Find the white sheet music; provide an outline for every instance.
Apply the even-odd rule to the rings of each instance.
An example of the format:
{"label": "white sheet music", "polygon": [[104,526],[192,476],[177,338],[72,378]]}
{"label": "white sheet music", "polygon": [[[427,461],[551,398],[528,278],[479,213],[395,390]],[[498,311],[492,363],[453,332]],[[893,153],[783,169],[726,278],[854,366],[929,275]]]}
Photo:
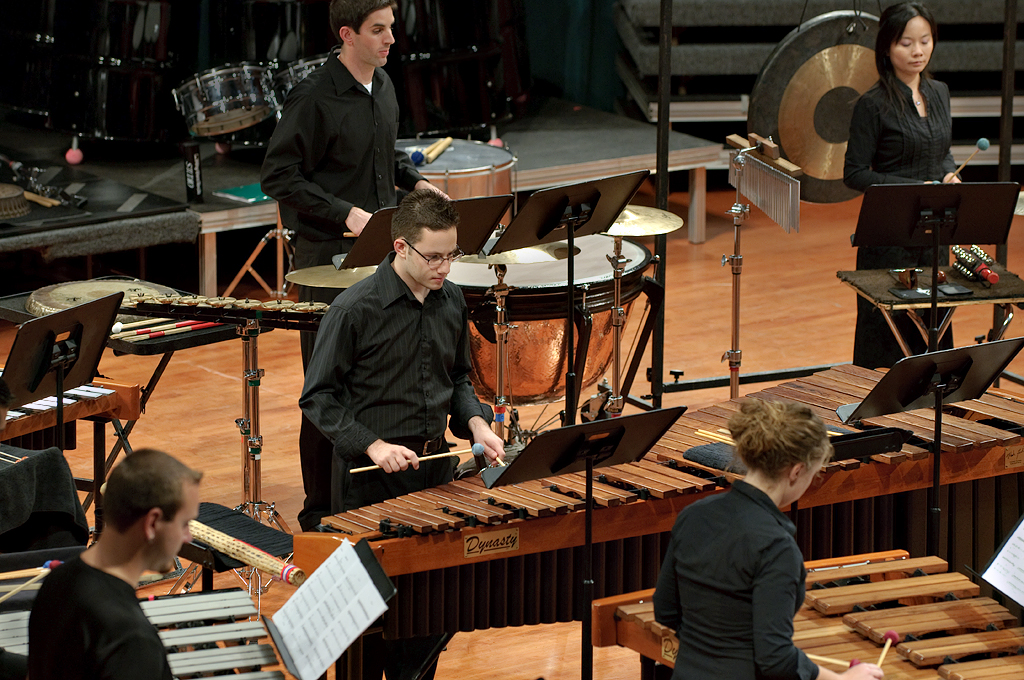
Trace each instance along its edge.
{"label": "white sheet music", "polygon": [[387,610],[387,606],[355,551],[354,546],[346,539],[271,618],[278,629],[285,647],[293,660],[300,680],[317,680],[327,669],[359,636],[368,627]]}
{"label": "white sheet music", "polygon": [[1019,605],[1024,607],[1024,521],[1017,524],[1014,530],[998,553],[993,558],[991,562],[982,575],[983,579]]}

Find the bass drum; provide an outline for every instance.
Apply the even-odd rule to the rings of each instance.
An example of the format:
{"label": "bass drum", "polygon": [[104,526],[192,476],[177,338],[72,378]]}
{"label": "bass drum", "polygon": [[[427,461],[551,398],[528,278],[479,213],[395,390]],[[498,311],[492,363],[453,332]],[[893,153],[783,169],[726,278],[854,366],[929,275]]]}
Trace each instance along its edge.
{"label": "bass drum", "polygon": [[[509,265],[504,281],[515,288],[506,298],[507,318],[516,327],[509,332],[508,385],[514,405],[550,403],[564,397],[564,380],[567,372],[566,297],[568,291],[565,260],[550,263]],[[593,318],[589,345],[581,349],[577,335],[576,353],[586,349],[587,359],[582,378],[583,389],[596,384],[608,371],[613,355],[613,323],[614,287],[612,268],[606,256],[614,254],[614,238],[594,234],[573,241],[580,251],[575,260],[575,299]],[[493,271],[485,265],[457,262],[452,265],[449,279],[461,287],[470,311],[471,379],[479,398],[493,402],[495,396],[497,359],[494,323],[496,318],[494,298],[486,293],[497,281]],[[643,275],[651,260],[650,252],[642,246],[623,239],[622,253],[629,261],[621,279],[622,304],[627,316],[643,287]]]}
{"label": "bass drum", "polygon": [[876,16],[850,11],[834,11],[811,19],[786,36],[767,59],[752,90],[748,113],[748,132],[771,137],[778,142],[784,157],[802,168],[800,198],[813,203],[832,203],[848,200],[861,194],[843,184],[844,163],[853,109],[858,98],[877,81],[874,47],[878,24]]}

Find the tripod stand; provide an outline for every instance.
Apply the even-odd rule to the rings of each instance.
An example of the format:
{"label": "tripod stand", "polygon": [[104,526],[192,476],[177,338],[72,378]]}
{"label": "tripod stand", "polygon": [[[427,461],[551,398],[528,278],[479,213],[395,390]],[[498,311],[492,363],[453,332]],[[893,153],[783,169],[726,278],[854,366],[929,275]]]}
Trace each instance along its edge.
{"label": "tripod stand", "polygon": [[[245,274],[249,273],[272,299],[282,299],[287,295],[285,277],[285,254],[287,254],[288,270],[290,270],[294,254],[293,248],[290,242],[293,232],[284,228],[280,216],[278,209],[276,226],[265,234],[222,295],[230,296]],[[276,289],[272,289],[252,265],[270,240],[274,240],[276,247],[276,262],[277,268]]]}

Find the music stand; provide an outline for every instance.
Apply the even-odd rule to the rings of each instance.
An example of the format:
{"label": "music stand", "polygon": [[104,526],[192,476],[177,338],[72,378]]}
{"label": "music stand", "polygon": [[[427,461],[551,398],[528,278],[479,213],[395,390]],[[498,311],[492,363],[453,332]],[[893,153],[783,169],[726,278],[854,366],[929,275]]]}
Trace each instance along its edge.
{"label": "music stand", "polygon": [[[503,195],[453,200],[460,217],[458,229],[458,244],[464,253],[474,254],[480,252],[512,201],[512,195]],[[374,212],[348,253],[333,256],[332,260],[338,270],[379,265],[385,256],[392,251],[394,241],[391,237],[391,222],[397,207],[387,207]]]}
{"label": "music stand", "polygon": [[891,414],[932,406],[935,413],[933,464],[933,482],[929,493],[930,511],[928,522],[928,554],[938,555],[940,508],[938,498],[940,489],[942,404],[976,399],[982,395],[1024,346],[1024,338],[1014,338],[902,358],[880,380],[861,403],[840,406],[835,412],[844,423],[853,423],[866,418]]}
{"label": "music stand", "polygon": [[576,384],[574,316],[575,296],[574,275],[575,237],[607,232],[649,174],[648,169],[634,172],[540,190],[533,193],[502,235],[491,248],[487,255],[564,240],[568,242],[567,273],[567,343],[566,408],[565,425],[574,424],[577,399]]}
{"label": "music stand", "polygon": [[3,376],[14,398],[12,407],[18,407],[52,395],[56,397],[56,437],[58,449],[64,451],[63,393],[92,381],[124,294],[119,292],[77,306],[28,321],[20,326],[5,365]]}
{"label": "music stand", "polygon": [[545,431],[534,438],[507,467],[487,467],[480,472],[486,488],[490,488],[563,474],[584,471],[586,476],[583,581],[584,608],[582,626],[582,680],[590,680],[593,676],[593,661],[591,603],[593,598],[592,552],[593,468],[639,461],[687,409],[681,406],[649,411]]}
{"label": "music stand", "polygon": [[876,246],[931,247],[933,251],[929,335],[929,352],[935,352],[938,346],[938,261],[941,246],[977,243],[1003,245],[1006,241],[1021,186],[1013,182],[991,183],[925,184],[890,184],[869,186],[865,193],[856,229],[852,239],[852,246]]}

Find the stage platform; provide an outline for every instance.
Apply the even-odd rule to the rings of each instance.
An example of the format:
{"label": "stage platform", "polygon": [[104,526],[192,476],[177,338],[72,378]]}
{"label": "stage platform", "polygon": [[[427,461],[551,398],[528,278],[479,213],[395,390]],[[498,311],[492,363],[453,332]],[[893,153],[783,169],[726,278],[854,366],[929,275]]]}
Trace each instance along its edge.
{"label": "stage platform", "polygon": [[[555,99],[539,100],[532,113],[498,128],[498,133],[517,160],[513,186],[516,191],[526,191],[643,169],[656,170],[656,126]],[[272,201],[248,205],[211,195],[215,191],[259,182],[261,155],[257,150],[244,149],[218,155],[212,142],[200,144],[204,203],[194,203],[177,215],[183,220],[198,220],[199,294],[217,295],[217,234],[223,231],[275,227],[277,217],[276,204]],[[86,147],[80,170],[180,204],[186,201],[183,162],[165,147],[151,147],[152,154],[145,156],[145,146],[139,144],[135,158],[113,157],[102,148]],[[687,224],[691,242],[703,242],[705,229],[706,166],[718,163],[723,145],[673,131],[669,141],[669,171],[689,170],[691,199]],[[14,160],[41,167],[64,166],[63,154],[70,144],[69,137],[48,130],[26,127],[9,115],[0,128],[0,148]],[[80,255],[118,250],[109,244],[123,242],[125,249],[165,243],[144,220],[123,218],[74,228],[79,247],[73,254]],[[31,242],[14,241],[0,226],[0,251],[24,248],[50,249],[67,239],[69,228],[36,234]],[[88,252],[92,233],[106,235],[104,248]],[[65,256],[59,249],[49,252],[49,258]],[[122,236],[107,234],[114,225]],[[172,238],[183,239],[180,232]]]}

